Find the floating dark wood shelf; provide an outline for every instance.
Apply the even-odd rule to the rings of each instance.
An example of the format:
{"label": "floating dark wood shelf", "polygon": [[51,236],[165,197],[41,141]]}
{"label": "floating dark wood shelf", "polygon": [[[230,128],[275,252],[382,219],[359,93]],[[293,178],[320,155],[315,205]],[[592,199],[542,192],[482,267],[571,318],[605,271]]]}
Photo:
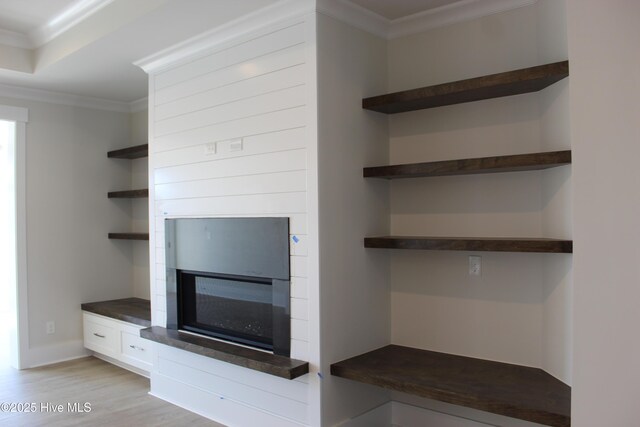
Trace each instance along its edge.
{"label": "floating dark wood shelf", "polygon": [[551,426],[570,426],[571,388],[567,385],[540,369],[447,354],[394,345],[390,345],[331,365],[331,375],[427,398]]}
{"label": "floating dark wood shelf", "polygon": [[146,157],[148,156],[148,144],[141,145],[120,149],[108,152],[108,158],[132,159],[136,159]]}
{"label": "floating dark wood shelf", "polygon": [[84,311],[123,321],[147,327],[151,326],[151,314],[150,301],[139,298],[126,298],[123,299],[95,302],[81,304],[81,309]]}
{"label": "floating dark wood shelf", "polygon": [[138,189],[136,190],[130,190],[120,191],[108,192],[108,198],[144,198],[148,197],[148,189]]}
{"label": "floating dark wood shelf", "polygon": [[309,367],[308,362],[298,360],[224,342],[210,339],[155,326],[150,328],[144,329],[140,332],[141,337],[163,344],[201,355],[265,373],[288,379],[293,379],[309,373]]}
{"label": "floating dark wood shelf", "polygon": [[514,252],[566,253],[572,253],[572,240],[567,240],[536,238],[487,238],[465,237],[437,237],[415,236],[382,236],[380,237],[365,237],[364,242],[364,247],[371,248],[425,250],[475,251]]}
{"label": "floating dark wood shelf", "polygon": [[108,236],[109,239],[134,240],[149,240],[149,234],[147,233],[109,233]]}
{"label": "floating dark wood shelf", "polygon": [[571,151],[561,151],[501,156],[442,161],[372,167],[366,167],[363,171],[363,176],[389,179],[461,175],[540,170],[571,164]]}
{"label": "floating dark wood shelf", "polygon": [[363,108],[374,111],[390,114],[437,107],[539,91],[569,75],[569,66],[568,61],[554,63],[491,75],[388,94],[364,99],[362,103]]}

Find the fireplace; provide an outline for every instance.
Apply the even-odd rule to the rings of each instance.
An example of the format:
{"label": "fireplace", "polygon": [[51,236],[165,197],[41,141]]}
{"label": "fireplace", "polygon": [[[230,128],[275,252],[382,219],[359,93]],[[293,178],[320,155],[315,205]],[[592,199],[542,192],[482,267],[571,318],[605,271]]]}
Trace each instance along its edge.
{"label": "fireplace", "polygon": [[167,329],[175,329],[249,346],[286,356],[290,356],[290,286],[289,263],[289,226],[287,218],[200,218],[196,219],[165,219],[167,283]]}

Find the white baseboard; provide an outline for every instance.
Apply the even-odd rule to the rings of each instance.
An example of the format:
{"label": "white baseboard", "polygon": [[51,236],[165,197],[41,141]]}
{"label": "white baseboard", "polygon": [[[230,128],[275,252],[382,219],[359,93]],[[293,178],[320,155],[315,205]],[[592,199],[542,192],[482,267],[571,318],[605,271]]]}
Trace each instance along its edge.
{"label": "white baseboard", "polygon": [[144,370],[127,364],[105,355],[95,352],[91,352],[92,355],[97,358],[122,368],[130,371],[134,373],[145,377],[150,379],[150,373]]}
{"label": "white baseboard", "polygon": [[74,340],[47,346],[29,348],[28,353],[21,358],[23,364],[22,368],[33,368],[89,356],[91,353],[85,349],[83,340]]}

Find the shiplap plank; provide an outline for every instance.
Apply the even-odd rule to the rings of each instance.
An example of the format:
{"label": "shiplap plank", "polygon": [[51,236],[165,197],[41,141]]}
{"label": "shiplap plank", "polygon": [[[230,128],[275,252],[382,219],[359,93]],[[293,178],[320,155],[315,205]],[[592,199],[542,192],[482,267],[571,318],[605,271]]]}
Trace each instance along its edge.
{"label": "shiplap plank", "polygon": [[224,421],[233,420],[234,425],[244,425],[248,426],[257,425],[261,427],[301,427],[308,424],[296,421],[282,416],[278,416],[271,412],[263,411],[242,402],[238,402],[187,384],[174,378],[158,373],[152,373],[152,395],[213,419]]}
{"label": "shiplap plank", "polygon": [[263,154],[280,151],[285,151],[306,147],[306,128],[295,128],[263,134],[246,136],[243,139],[242,150],[233,152],[224,152],[219,148],[215,154],[205,154],[204,146],[198,145],[157,153],[154,160],[155,168],[159,169],[172,166],[237,157],[242,157],[259,154]]}
{"label": "shiplap plank", "polygon": [[232,65],[240,63],[301,43],[305,41],[304,24],[297,24],[292,26],[231,46],[177,67],[155,75],[155,85],[157,91],[164,88]]}
{"label": "shiplap plank", "polygon": [[299,360],[308,361],[309,359],[309,344],[307,341],[303,341],[292,339],[291,342],[291,357]]}
{"label": "shiplap plank", "polygon": [[291,338],[296,340],[303,341],[309,341],[308,321],[306,320],[297,319],[291,318]]}
{"label": "shiplap plank", "polygon": [[256,135],[302,127],[306,125],[306,109],[303,105],[294,108],[270,112],[265,114],[242,118],[228,122],[210,125],[182,132],[175,133],[155,138],[154,151],[159,152],[212,142],[221,141],[229,139],[243,137],[247,135]]}
{"label": "shiplap plank", "polygon": [[181,103],[183,99],[189,102],[189,98],[196,99],[202,96],[207,96],[209,92],[244,80],[248,80],[299,65],[304,65],[305,60],[304,45],[295,45],[276,52],[222,69],[211,72],[190,80],[185,81],[158,91],[155,101],[156,107],[160,109],[161,117],[168,113],[164,108],[172,109],[171,103]]}
{"label": "shiplap plank", "polygon": [[291,277],[291,298],[308,299],[308,286],[306,278],[296,277]]}
{"label": "shiplap plank", "polygon": [[287,171],[302,170],[306,169],[306,149],[286,151],[251,156],[231,158],[164,168],[156,169],[154,175],[156,185],[209,179],[272,173]]}
{"label": "shiplap plank", "polygon": [[249,384],[255,383],[254,387],[258,388],[265,391],[270,391],[284,398],[303,403],[308,402],[308,398],[305,385],[293,381],[280,378],[260,372],[248,370],[244,368],[192,353],[187,353],[175,348],[161,345],[158,352],[159,358],[190,366],[201,371],[207,372],[226,379],[242,383]]}
{"label": "shiplap plank", "polygon": [[156,185],[156,200],[181,199],[238,195],[262,194],[306,191],[306,171],[292,171],[255,175],[250,175],[185,182]]}
{"label": "shiplap plank", "polygon": [[[216,106],[273,91],[304,84],[306,80],[304,64],[290,65],[290,62],[278,65],[287,65],[287,68],[268,72],[259,64],[241,64],[236,72],[242,79],[226,84],[227,79],[215,82],[220,85],[210,89],[204,89],[201,84],[197,86],[198,90],[189,95],[189,91],[180,91],[181,97],[175,100],[156,107],[155,116],[155,121],[159,122],[175,116]],[[254,77],[246,77],[247,72],[241,70],[243,66],[263,73]]]}
{"label": "shiplap plank", "polygon": [[309,321],[308,304],[308,300],[305,299],[291,298],[291,318],[296,319],[305,320]]}
{"label": "shiplap plank", "polygon": [[292,234],[290,238],[290,242],[291,254],[293,255],[308,256],[308,236],[300,234]]}
{"label": "shiplap plank", "polygon": [[234,400],[243,402],[255,407],[289,417],[301,422],[306,421],[307,411],[307,404],[284,398],[273,393],[273,390],[267,391],[250,386],[219,376],[172,361],[160,357],[158,367],[160,373],[168,376],[172,376],[199,388]]}
{"label": "shiplap plank", "polygon": [[290,258],[291,271],[291,275],[297,277],[307,277],[307,264],[308,264],[306,256],[295,256],[295,255]]}
{"label": "shiplap plank", "polygon": [[236,213],[270,215],[285,212],[306,212],[306,192],[267,194],[232,196],[192,199],[164,200],[156,202],[156,214],[173,216],[178,215],[209,215],[213,212],[219,215],[231,215]]}
{"label": "shiplap plank", "polygon": [[173,117],[155,124],[155,133],[157,137],[173,134],[204,127],[238,120],[277,111],[303,106],[306,101],[306,93],[304,85],[299,85],[281,90],[274,91],[205,109]]}

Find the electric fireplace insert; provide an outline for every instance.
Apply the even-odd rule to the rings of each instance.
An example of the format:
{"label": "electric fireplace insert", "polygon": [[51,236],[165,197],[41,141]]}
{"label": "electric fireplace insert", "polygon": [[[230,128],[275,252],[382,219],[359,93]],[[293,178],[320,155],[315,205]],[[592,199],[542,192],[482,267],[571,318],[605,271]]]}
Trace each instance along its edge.
{"label": "electric fireplace insert", "polygon": [[289,229],[288,218],[190,218],[165,220],[167,284],[167,328],[190,332],[253,347],[286,356],[290,356],[290,284],[289,261]]}

